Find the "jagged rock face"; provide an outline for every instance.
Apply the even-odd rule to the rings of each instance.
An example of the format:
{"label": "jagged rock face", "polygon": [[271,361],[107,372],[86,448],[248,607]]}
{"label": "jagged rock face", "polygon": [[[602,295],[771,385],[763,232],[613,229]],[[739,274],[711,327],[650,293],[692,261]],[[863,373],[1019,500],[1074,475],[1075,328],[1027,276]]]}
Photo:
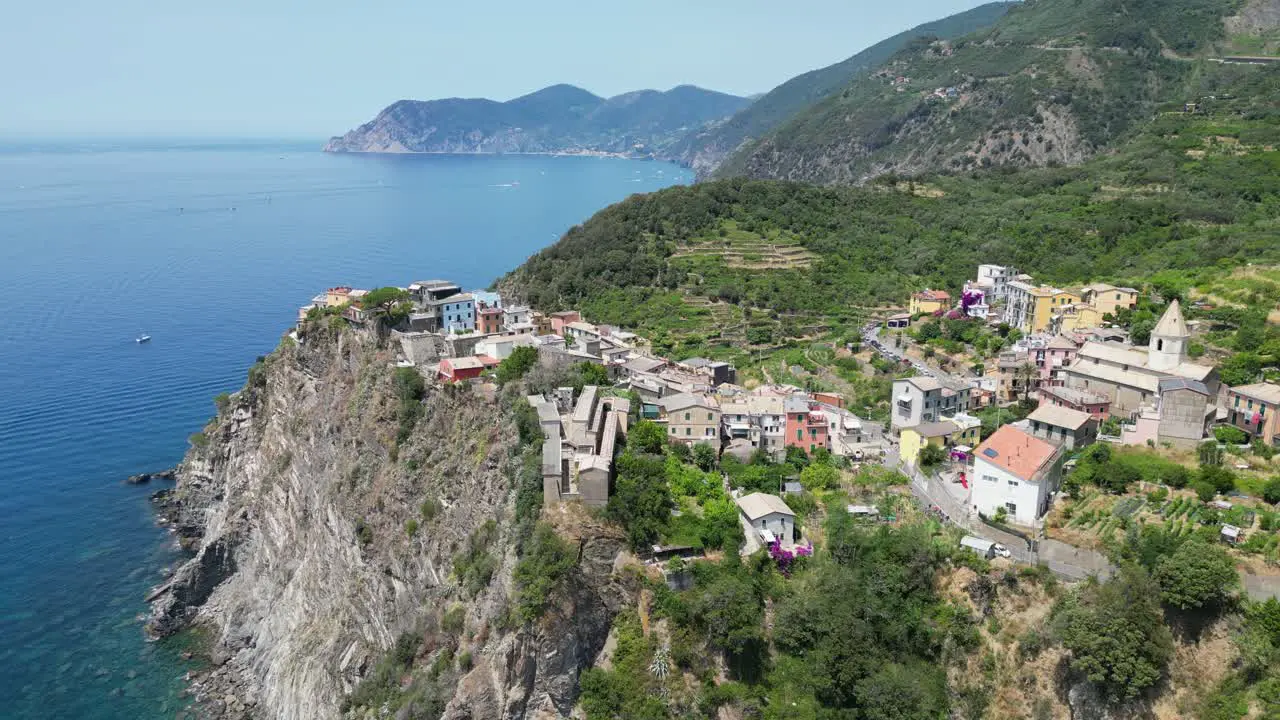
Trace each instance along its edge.
{"label": "jagged rock face", "polygon": [[591,666],[604,645],[617,612],[632,598],[632,590],[623,586],[612,573],[623,542],[617,531],[595,526],[579,541],[580,559],[578,570],[556,599],[556,604],[537,626],[491,640],[475,666],[460,682],[441,720],[473,720],[569,717],[578,696],[580,671]]}
{"label": "jagged rock face", "polygon": [[[462,597],[450,572],[453,557],[473,530],[492,519],[498,520],[500,566],[488,588],[465,601],[470,625],[487,625],[506,611],[515,557],[506,539],[512,514],[516,431],[497,406],[465,391],[430,390],[421,419],[394,461],[389,451],[397,426],[387,354],[370,337],[347,333],[278,351],[207,432],[208,445],[192,451],[181,467],[176,491],[162,499],[161,511],[194,555],[155,596],[149,632],[168,635],[194,622],[213,630],[215,669],[192,686],[206,713],[305,720],[337,717],[341,699],[396,639]],[[524,716],[526,706],[548,704],[565,714],[576,696],[577,667],[590,664],[590,646],[603,642],[613,615],[600,595],[609,575],[606,562],[604,579],[577,582],[566,598],[570,608],[559,628],[492,636],[452,706],[484,708],[470,717]],[[486,667],[498,706],[489,703],[477,680]],[[420,506],[428,498],[440,509],[431,520],[420,519]],[[417,517],[423,525],[410,539],[405,522]],[[584,542],[586,558],[597,553],[592,542]],[[599,554],[616,554],[616,543]]]}

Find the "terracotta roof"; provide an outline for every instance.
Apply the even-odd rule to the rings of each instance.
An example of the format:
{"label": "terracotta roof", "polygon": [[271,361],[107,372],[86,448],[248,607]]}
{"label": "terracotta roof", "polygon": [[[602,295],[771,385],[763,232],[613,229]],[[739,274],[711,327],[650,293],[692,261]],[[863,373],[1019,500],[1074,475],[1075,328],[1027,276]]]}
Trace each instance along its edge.
{"label": "terracotta roof", "polygon": [[1024,480],[1031,481],[1037,480],[1037,474],[1051,463],[1060,449],[1009,424],[1001,427],[975,450],[976,459],[999,467]]}
{"label": "terracotta roof", "polygon": [[932,300],[943,301],[951,299],[949,293],[939,290],[933,290],[928,289],[914,294],[915,298],[923,300]]}

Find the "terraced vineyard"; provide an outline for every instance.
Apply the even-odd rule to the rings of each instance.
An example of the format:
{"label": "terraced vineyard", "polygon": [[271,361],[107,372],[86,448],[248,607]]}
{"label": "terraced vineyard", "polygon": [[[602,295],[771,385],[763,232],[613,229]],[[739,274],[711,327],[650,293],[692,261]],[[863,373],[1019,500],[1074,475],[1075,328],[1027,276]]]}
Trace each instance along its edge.
{"label": "terraced vineyard", "polygon": [[774,229],[762,235],[758,232],[741,228],[736,221],[728,220],[723,223],[716,234],[694,238],[671,255],[671,261],[687,266],[691,272],[696,272],[702,261],[709,260],[729,268],[759,270],[792,270],[808,268],[816,256],[803,247],[800,240],[790,232]]}

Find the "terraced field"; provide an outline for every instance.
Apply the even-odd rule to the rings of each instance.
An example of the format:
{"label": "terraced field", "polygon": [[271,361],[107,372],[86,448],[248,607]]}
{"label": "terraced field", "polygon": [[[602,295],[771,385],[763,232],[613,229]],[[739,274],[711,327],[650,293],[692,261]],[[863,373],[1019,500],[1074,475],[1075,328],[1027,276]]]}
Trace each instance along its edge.
{"label": "terraced field", "polygon": [[729,268],[764,270],[786,270],[807,268],[816,256],[804,248],[798,238],[789,233],[772,229],[763,235],[757,232],[741,228],[733,221],[725,221],[717,234],[695,238],[675,252],[670,258],[674,261],[687,258],[696,260],[719,259]]}

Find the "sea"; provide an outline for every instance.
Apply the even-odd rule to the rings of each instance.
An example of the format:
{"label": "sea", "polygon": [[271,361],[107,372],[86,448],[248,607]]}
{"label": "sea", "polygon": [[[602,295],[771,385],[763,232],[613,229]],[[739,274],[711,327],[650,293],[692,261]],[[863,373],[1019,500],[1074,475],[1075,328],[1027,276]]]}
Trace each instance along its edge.
{"label": "sea", "polygon": [[324,154],[318,141],[109,140],[0,142],[0,294],[7,298],[0,317],[0,718],[171,719],[184,707],[182,642],[146,643],[142,628],[146,594],[180,558],[170,535],[156,524],[147,496],[165,485],[126,486],[126,476],[173,467],[183,456],[189,437],[214,413],[213,396],[240,388],[250,364],[276,346],[303,303],[330,286],[376,287],[439,277],[481,289],[596,211],[631,194],[693,181],[689,171],[664,163],[596,157]]}

